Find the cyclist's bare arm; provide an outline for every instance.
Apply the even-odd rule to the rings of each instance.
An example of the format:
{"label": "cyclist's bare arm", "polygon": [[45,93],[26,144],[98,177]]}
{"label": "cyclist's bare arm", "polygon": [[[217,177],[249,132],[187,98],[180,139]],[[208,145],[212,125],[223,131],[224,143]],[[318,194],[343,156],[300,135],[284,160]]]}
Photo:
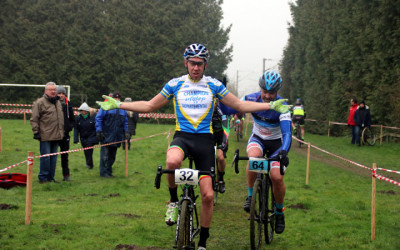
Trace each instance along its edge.
{"label": "cyclist's bare arm", "polygon": [[237,98],[237,97],[230,93],[228,93],[225,97],[221,99],[221,102],[225,105],[240,112],[241,113],[252,113],[252,112],[268,110],[270,109],[270,104],[268,103],[261,103],[257,102],[243,101]]}
{"label": "cyclist's bare arm", "polygon": [[146,113],[154,111],[166,105],[169,101],[164,97],[160,94],[158,94],[149,101],[145,101],[125,102],[121,102],[120,108],[125,110],[134,111],[132,112]]}

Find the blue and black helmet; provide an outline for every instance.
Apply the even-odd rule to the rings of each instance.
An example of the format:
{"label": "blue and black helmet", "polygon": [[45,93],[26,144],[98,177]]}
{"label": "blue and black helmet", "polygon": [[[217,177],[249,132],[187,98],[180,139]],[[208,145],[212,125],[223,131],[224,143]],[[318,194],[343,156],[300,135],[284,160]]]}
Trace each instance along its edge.
{"label": "blue and black helmet", "polygon": [[278,73],[274,71],[267,71],[260,77],[259,81],[259,85],[263,90],[274,92],[279,90],[282,86],[282,79],[279,73]]}
{"label": "blue and black helmet", "polygon": [[204,59],[205,62],[207,62],[209,58],[209,52],[207,48],[203,45],[198,43],[196,43],[188,46],[185,50],[183,55],[186,61],[187,59],[191,57],[196,57]]}

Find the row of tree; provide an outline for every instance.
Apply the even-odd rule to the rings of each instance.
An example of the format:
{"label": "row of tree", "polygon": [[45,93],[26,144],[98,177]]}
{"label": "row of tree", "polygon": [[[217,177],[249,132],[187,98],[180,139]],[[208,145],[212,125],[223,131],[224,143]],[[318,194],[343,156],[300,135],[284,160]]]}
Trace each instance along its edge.
{"label": "row of tree", "polygon": [[[71,86],[72,101],[77,100],[72,104],[79,106],[81,98],[73,95],[81,95],[86,96],[90,105],[101,99],[101,95],[119,91],[123,97],[130,97],[134,100],[147,100],[159,92],[168,80],[186,73],[183,63],[183,52],[187,45],[197,42],[203,43],[210,49],[212,62],[207,69],[207,73],[221,79],[231,59],[232,47],[227,45],[230,28],[222,28],[220,23],[222,18],[221,1],[207,0],[87,0],[83,1],[71,0],[64,1],[50,0],[36,0],[26,1],[2,0],[0,11],[0,83],[43,84],[51,80],[58,84]],[[43,94],[43,89],[17,88],[8,88],[0,92],[1,101],[30,102]],[[166,110],[172,112],[170,105]]]}
{"label": "row of tree", "polygon": [[285,83],[282,94],[293,100],[300,97],[305,103],[308,116],[318,120],[347,121],[348,112],[351,98],[356,98],[360,101],[364,99],[371,110],[373,123],[400,126],[400,50],[400,0],[344,0],[330,1],[298,0],[291,5],[293,24],[289,28],[290,37],[281,62],[281,70]]}

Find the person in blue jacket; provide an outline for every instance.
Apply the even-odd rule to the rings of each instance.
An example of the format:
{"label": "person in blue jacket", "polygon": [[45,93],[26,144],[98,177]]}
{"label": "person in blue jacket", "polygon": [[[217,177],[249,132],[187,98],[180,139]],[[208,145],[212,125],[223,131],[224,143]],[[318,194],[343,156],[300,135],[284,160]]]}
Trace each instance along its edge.
{"label": "person in blue jacket", "polygon": [[[122,141],[126,139],[128,140],[130,139],[130,135],[128,131],[128,120],[126,111],[118,108],[111,110],[104,110],[101,108],[98,113],[95,120],[96,132],[97,138],[101,144],[105,144]],[[112,165],[114,164],[117,151],[118,147],[120,147],[122,143],[113,144],[101,147],[100,156],[100,176],[106,178],[113,177],[112,170]],[[118,91],[113,94],[113,99],[120,101],[121,99],[121,95]]]}
{"label": "person in blue jacket", "polygon": [[[283,178],[284,176],[280,174],[280,163],[287,167],[289,163],[288,153],[291,145],[291,117],[290,112],[280,113],[273,110],[251,112],[254,122],[253,129],[247,145],[247,151],[248,157],[262,157],[266,155],[269,157],[279,156],[282,161],[273,163],[272,164],[270,172],[277,211],[275,211],[275,231],[278,235],[283,232],[285,228],[284,212],[284,199],[286,188]],[[243,99],[246,101],[250,101],[262,103],[269,103],[283,98],[277,94],[278,90],[282,87],[282,79],[279,73],[272,71],[265,71],[259,80],[260,91],[247,95]],[[249,171],[247,164],[246,174],[248,186],[248,196],[243,207],[246,212],[250,211],[251,200],[253,191],[253,186],[256,179],[257,173]],[[237,111],[222,105],[224,114],[229,114],[238,113]]]}
{"label": "person in blue jacket", "polygon": [[[75,125],[74,130],[74,143],[77,144],[80,138],[82,148],[91,147],[99,143],[96,136],[96,131],[95,122],[96,114],[90,114],[90,108],[85,101],[78,109],[80,115],[76,117]],[[86,162],[86,167],[93,170],[93,149],[88,149],[84,151]]]}

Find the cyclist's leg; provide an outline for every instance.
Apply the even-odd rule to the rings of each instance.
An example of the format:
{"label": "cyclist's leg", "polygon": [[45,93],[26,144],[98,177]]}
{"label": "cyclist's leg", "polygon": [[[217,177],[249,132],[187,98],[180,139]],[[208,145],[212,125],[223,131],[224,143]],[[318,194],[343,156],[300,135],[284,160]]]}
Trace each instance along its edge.
{"label": "cyclist's leg", "polygon": [[226,164],[225,160],[224,153],[221,149],[218,149],[217,152],[218,169],[217,174],[218,174],[219,190],[217,190],[221,193],[224,193],[225,191],[225,186],[224,177]]}
{"label": "cyclist's leg", "polygon": [[[201,210],[200,215],[200,226],[201,224],[200,238],[198,246],[206,247],[206,242],[209,236],[209,229],[211,222],[213,211],[214,203],[213,205],[214,196],[211,176],[202,176],[199,181],[200,191],[202,202]],[[212,135],[209,136],[205,135],[197,135],[195,140],[191,141],[190,150],[192,156],[193,156],[196,167],[199,170],[210,171],[215,164],[215,160],[214,141]]]}
{"label": "cyclist's leg", "polygon": [[302,118],[300,121],[301,132],[301,136],[302,140],[304,140],[304,136],[305,132],[304,127],[305,122],[304,117],[303,115]]}
{"label": "cyclist's leg", "polygon": [[[182,138],[174,138],[171,144],[167,152],[166,161],[166,169],[175,169],[180,168],[185,155],[185,151],[186,147]],[[175,184],[174,175],[168,173],[166,176],[168,183],[169,190],[170,196],[170,202],[167,211],[165,215],[165,220],[166,224],[170,226],[176,223],[178,214],[178,208],[177,204],[179,200],[177,192],[177,185]]]}
{"label": "cyclist's leg", "polygon": [[[247,151],[248,157],[262,157],[264,149],[262,144],[257,137],[253,136],[251,136],[248,143],[247,147]],[[248,186],[248,195],[245,202],[243,207],[246,212],[250,212],[250,206],[254,183],[257,177],[257,174],[248,170],[248,163],[247,161],[246,174],[246,178]]]}

